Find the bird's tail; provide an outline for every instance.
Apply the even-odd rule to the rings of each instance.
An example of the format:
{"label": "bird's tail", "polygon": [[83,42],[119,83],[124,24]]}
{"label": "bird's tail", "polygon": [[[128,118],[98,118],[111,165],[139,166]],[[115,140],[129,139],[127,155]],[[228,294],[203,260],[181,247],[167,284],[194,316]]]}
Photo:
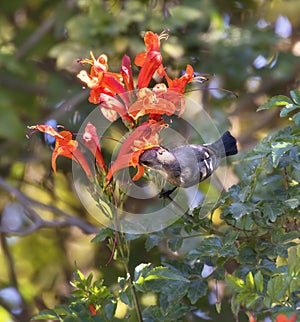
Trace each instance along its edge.
{"label": "bird's tail", "polygon": [[235,138],[231,135],[229,131],[226,131],[221,137],[220,139],[210,145],[210,146],[219,152],[221,152],[221,157],[223,157],[237,154],[238,152],[236,142],[237,142]]}

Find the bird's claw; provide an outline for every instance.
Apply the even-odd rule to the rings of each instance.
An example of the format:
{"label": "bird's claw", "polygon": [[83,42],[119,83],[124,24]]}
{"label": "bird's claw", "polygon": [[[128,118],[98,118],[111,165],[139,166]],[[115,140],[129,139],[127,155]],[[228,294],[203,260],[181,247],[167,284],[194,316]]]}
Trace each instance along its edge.
{"label": "bird's claw", "polygon": [[164,189],[163,188],[159,194],[159,198],[165,198],[163,199],[170,198],[170,195],[175,191],[177,187],[175,186],[174,188],[166,190]]}

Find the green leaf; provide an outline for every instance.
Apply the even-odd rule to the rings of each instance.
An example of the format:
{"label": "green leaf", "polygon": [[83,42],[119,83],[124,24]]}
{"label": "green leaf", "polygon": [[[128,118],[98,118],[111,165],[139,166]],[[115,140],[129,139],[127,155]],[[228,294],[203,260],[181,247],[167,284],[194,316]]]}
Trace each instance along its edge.
{"label": "green leaf", "polygon": [[76,281],[81,283],[85,281],[85,278],[81,271],[77,268],[76,268],[73,274],[74,274],[74,277]]}
{"label": "green leaf", "polygon": [[282,275],[278,275],[273,277],[269,280],[269,281],[267,285],[267,295],[269,295],[275,303],[277,301],[281,301],[285,300],[285,296],[288,285],[289,284],[288,281],[286,281]]}
{"label": "green leaf", "polygon": [[101,242],[105,240],[106,238],[110,237],[110,238],[114,236],[114,231],[112,229],[108,228],[102,228],[97,234],[91,241],[92,243],[97,242]]}
{"label": "green leaf", "polygon": [[93,278],[93,274],[91,273],[90,273],[87,278],[86,281],[86,286],[89,287],[91,286]]}
{"label": "green leaf", "polygon": [[249,308],[253,307],[258,300],[262,298],[263,297],[255,293],[250,293],[246,298],[246,299],[245,303],[247,308]]}
{"label": "green leaf", "polygon": [[238,262],[242,264],[250,264],[255,263],[257,257],[257,253],[256,253],[251,245],[246,244],[244,243],[239,247]]}
{"label": "green leaf", "polygon": [[143,275],[146,274],[147,274],[147,272],[151,270],[151,263],[141,263],[143,264],[139,264],[135,269],[134,274],[134,281],[136,282],[141,278],[143,278]]}
{"label": "green leaf", "polygon": [[272,242],[274,245],[283,244],[294,239],[295,239],[300,236],[299,235],[297,231],[294,231],[286,232],[285,229],[275,227],[272,231],[271,238]]}
{"label": "green leaf", "polygon": [[292,199],[288,199],[284,201],[284,205],[285,204],[291,209],[295,209],[299,206],[300,202],[299,199],[295,198],[290,198]]}
{"label": "green leaf", "polygon": [[291,104],[287,104],[286,106],[281,109],[280,113],[280,117],[285,117],[290,113],[300,108],[300,107],[292,103]]}
{"label": "green leaf", "polygon": [[271,98],[265,103],[258,108],[257,111],[259,111],[269,109],[275,106],[285,106],[289,104],[292,104],[292,100],[289,97],[281,95],[279,95]]}
{"label": "green leaf", "polygon": [[208,238],[204,238],[200,241],[200,245],[196,248],[198,249],[194,249],[189,252],[189,256],[196,256],[194,255],[201,256],[215,256],[218,254],[218,250],[222,247],[222,241],[220,237],[206,237]]}
{"label": "green leaf", "polygon": [[284,154],[290,150],[293,146],[291,143],[287,142],[273,142],[271,143],[272,155],[273,167],[276,168],[277,168],[278,164],[279,164],[280,160]]}
{"label": "green leaf", "polygon": [[278,204],[274,204],[266,203],[262,205],[262,211],[264,215],[264,219],[265,218],[271,221],[271,222],[275,222],[277,218],[277,217],[281,215],[283,210],[282,209]]}
{"label": "green leaf", "polygon": [[295,104],[300,105],[300,90],[294,90],[290,91],[290,93],[291,97]]}
{"label": "green leaf", "polygon": [[255,286],[254,277],[252,273],[253,272],[249,272],[246,277],[246,287],[251,290],[254,290]]}
{"label": "green leaf", "polygon": [[158,245],[161,241],[165,239],[165,236],[153,234],[150,234],[147,239],[145,243],[145,248],[148,252],[149,251],[154,247]]}
{"label": "green leaf", "polygon": [[144,278],[144,279],[148,281],[154,279],[164,279],[176,281],[180,281],[188,283],[191,282],[183,276],[169,269],[170,268],[160,266],[152,269],[148,272]]}
{"label": "green leaf", "polygon": [[229,274],[228,276],[227,274],[226,280],[227,284],[237,293],[243,291],[245,287],[245,282],[241,279]]}
{"label": "green leaf", "polygon": [[262,271],[258,271],[254,276],[254,281],[256,290],[260,293],[264,292],[263,291],[264,286],[263,282],[264,282],[263,276],[261,272]]}
{"label": "green leaf", "polygon": [[288,255],[288,272],[290,276],[295,276],[293,277],[297,278],[299,285],[300,283],[300,259],[299,261],[300,255],[300,245],[296,245],[298,246],[291,247],[289,250]]}
{"label": "green leaf", "polygon": [[42,311],[36,315],[35,315],[30,319],[33,320],[57,320],[57,319],[61,320],[58,314],[52,310],[44,310]]}
{"label": "green leaf", "polygon": [[143,321],[146,322],[151,322],[164,321],[165,319],[164,315],[161,308],[157,306],[149,306],[144,310],[142,314],[143,316]]}
{"label": "green leaf", "polygon": [[149,289],[157,291],[162,288],[165,283],[164,282],[170,283],[170,281],[175,282],[189,283],[188,279],[176,272],[166,267],[161,266],[153,268],[151,268],[150,264],[140,264],[137,268],[136,266],[134,284],[137,289],[142,292],[146,292]]}
{"label": "green leaf", "polygon": [[216,309],[216,311],[219,315],[221,312],[222,303],[218,301],[218,303],[217,301],[215,305]]}
{"label": "green leaf", "polygon": [[192,304],[195,304],[199,299],[207,294],[208,286],[208,284],[206,280],[194,280],[192,281],[191,281],[187,295],[190,300]]}
{"label": "green leaf", "polygon": [[229,206],[229,210],[231,213],[233,218],[237,220],[241,219],[244,216],[250,212],[251,212],[251,210],[246,204],[237,202],[236,203],[232,203],[230,207]]}
{"label": "green leaf", "polygon": [[294,121],[296,126],[300,126],[300,112],[297,112],[297,113],[293,115],[293,121]]}
{"label": "green leaf", "polygon": [[125,290],[120,292],[119,294],[119,298],[123,303],[127,305],[131,308],[133,307],[132,293],[130,287],[126,287],[128,288],[125,288]]}
{"label": "green leaf", "polygon": [[182,245],[183,241],[184,240],[180,237],[176,237],[171,239],[168,241],[168,247],[169,247],[171,251],[178,251]]}
{"label": "green leaf", "polygon": [[59,316],[70,315],[72,314],[72,311],[68,306],[64,305],[57,305],[54,310]]}
{"label": "green leaf", "polygon": [[107,303],[104,307],[104,310],[106,318],[110,321],[112,321],[117,307],[117,305],[115,301]]}

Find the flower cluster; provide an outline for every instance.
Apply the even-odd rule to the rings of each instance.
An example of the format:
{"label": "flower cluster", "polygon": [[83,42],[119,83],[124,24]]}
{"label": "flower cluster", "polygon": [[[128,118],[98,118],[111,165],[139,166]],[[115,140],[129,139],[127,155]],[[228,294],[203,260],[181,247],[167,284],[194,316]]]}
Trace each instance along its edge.
{"label": "flower cluster", "polygon": [[[289,319],[286,315],[282,314],[279,314],[277,317],[275,322],[296,322],[296,313],[295,313],[291,315]],[[256,322],[256,320],[252,317],[254,316],[250,316],[249,321],[250,322]]]}
{"label": "flower cluster", "polygon": [[[140,68],[137,80],[137,84],[135,87],[130,57],[124,54],[119,73],[109,71],[107,55],[102,54],[96,59],[93,53],[90,53],[92,59],[81,59],[78,63],[91,65],[90,71],[83,70],[76,76],[90,89],[89,102],[98,105],[105,118],[112,122],[120,117],[131,133],[123,143],[116,160],[109,169],[104,162],[95,126],[89,122],[82,137],[83,145],[91,151],[95,157],[97,168],[106,175],[106,180],[110,181],[115,173],[121,169],[132,166],[138,169],[133,181],[139,179],[144,173],[144,169],[139,163],[139,156],[146,150],[159,145],[161,141],[158,134],[162,128],[167,126],[164,121],[163,115],[170,116],[176,114],[181,117],[185,106],[183,97],[187,84],[192,81],[203,80],[203,76],[194,76],[194,69],[188,64],[185,73],[179,78],[171,79],[167,74],[162,62],[160,47],[161,40],[168,38],[168,33],[164,30],[160,35],[149,31],[145,33],[144,39],[146,50],[136,56],[134,62],[136,66]],[[56,172],[56,157],[63,156],[75,160],[85,172],[88,178],[92,179],[92,172],[83,154],[79,149],[77,141],[73,139],[71,132],[67,131],[58,132],[49,125],[37,125],[28,127],[52,135],[56,140],[55,146],[52,157],[52,168]],[[155,74],[164,82],[157,83],[152,88],[148,88]]]}

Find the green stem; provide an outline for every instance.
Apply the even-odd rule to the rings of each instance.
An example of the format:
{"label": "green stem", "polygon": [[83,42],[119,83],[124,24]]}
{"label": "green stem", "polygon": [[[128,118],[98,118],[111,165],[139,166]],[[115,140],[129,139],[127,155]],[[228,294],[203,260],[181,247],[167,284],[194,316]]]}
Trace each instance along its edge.
{"label": "green stem", "polygon": [[137,295],[136,290],[132,282],[131,275],[130,275],[128,267],[127,262],[124,262],[124,267],[127,274],[128,277],[129,275],[129,280],[128,280],[130,285],[132,297],[136,314],[138,321],[139,322],[143,322],[142,313],[141,315],[141,310],[138,299]]}
{"label": "green stem", "polygon": [[143,322],[140,306],[138,300],[137,293],[132,281],[131,275],[129,271],[128,265],[130,253],[130,242],[125,240],[124,235],[123,233],[119,232],[117,232],[117,239],[118,251],[127,276],[129,277],[128,280],[129,283],[132,296],[134,307],[136,314],[138,322]]}

